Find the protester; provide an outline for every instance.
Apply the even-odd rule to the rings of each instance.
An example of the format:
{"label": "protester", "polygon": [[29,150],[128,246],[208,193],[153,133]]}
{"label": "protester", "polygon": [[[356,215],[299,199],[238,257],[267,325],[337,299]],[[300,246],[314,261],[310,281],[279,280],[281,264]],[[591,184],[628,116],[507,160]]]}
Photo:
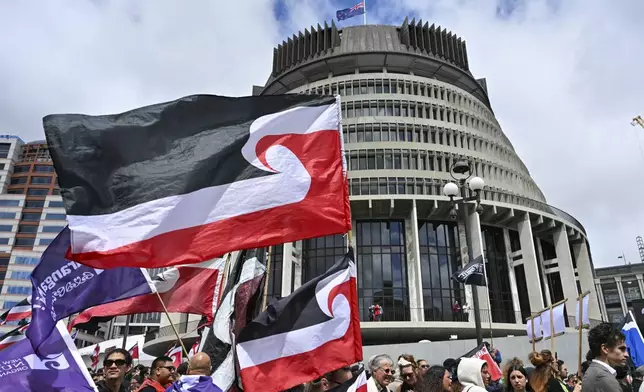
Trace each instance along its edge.
{"label": "protester", "polygon": [[183,375],[186,375],[188,370],[188,362],[183,362],[177,367],[176,372],[176,373],[179,377]]}
{"label": "protester", "polygon": [[591,354],[593,358],[582,380],[582,391],[586,392],[621,391],[621,387],[616,378],[616,371],[614,367],[625,365],[628,357],[625,342],[625,337],[622,332],[609,323],[602,323],[591,329],[588,334],[588,341]]}
{"label": "protester", "polygon": [[417,361],[418,369],[418,374],[420,377],[424,377],[428,372],[430,367],[426,360],[422,359],[420,359]]}
{"label": "protester", "polygon": [[487,363],[483,360],[476,358],[461,358],[457,371],[459,383],[463,385],[464,391],[471,392],[486,392],[486,387],[490,380],[490,376]]}
{"label": "protester", "polygon": [[644,365],[641,366],[637,367],[632,373],[633,380],[632,382],[632,386],[634,391],[640,391],[641,388],[644,392],[644,388],[641,387],[644,379]]}
{"label": "protester", "polygon": [[558,379],[558,366],[556,360],[550,350],[543,350],[540,352],[534,352],[530,353],[528,358],[535,368],[530,377],[529,382],[532,388],[536,392],[567,392],[567,387]]}
{"label": "protester", "polygon": [[400,375],[403,381],[401,385],[394,390],[394,392],[406,392],[413,391],[415,386],[418,381],[417,368],[415,363],[409,361],[404,358],[400,358],[398,363]]}
{"label": "protester", "polygon": [[132,358],[129,352],[123,349],[115,349],[106,356],[103,362],[104,378],[96,384],[99,392],[130,392],[129,385],[124,381],[126,373],[130,370],[132,363]]}
{"label": "protester", "polygon": [[[389,390],[393,392],[397,391],[403,383],[402,373],[399,370],[394,376],[393,380],[388,387]],[[397,362],[399,368],[402,360],[415,364],[416,362],[414,356],[410,354],[403,354],[398,357]]]}
{"label": "protester", "polygon": [[451,392],[452,381],[451,374],[445,367],[438,365],[434,365],[428,369],[428,371],[422,379],[418,383],[415,392]]}
{"label": "protester", "polygon": [[507,364],[503,372],[504,382],[508,392],[531,392],[532,389],[528,381],[528,375],[526,369],[525,369],[521,360],[515,357]]}
{"label": "protester", "polygon": [[565,387],[567,392],[572,392],[573,388],[567,382],[568,374],[568,370],[567,366],[564,362],[563,360],[557,360],[558,372],[558,376],[559,380],[563,382],[563,384]]}
{"label": "protester", "polygon": [[210,357],[206,354],[201,352],[195,354],[189,362],[188,367],[187,374],[182,376],[167,389],[167,392],[186,392],[190,391],[211,392],[216,392],[221,390],[214,384],[210,374],[212,374],[211,361]]}
{"label": "protester", "polygon": [[393,379],[394,370],[393,369],[394,362],[388,355],[384,354],[376,355],[370,358],[368,364],[371,376],[367,383],[367,392],[383,392],[387,391],[387,388]]}
{"label": "protester", "polygon": [[629,380],[629,368],[626,364],[626,366],[615,366],[616,374],[616,378],[620,385],[622,392],[633,392],[632,386]]}
{"label": "protester", "polygon": [[130,381],[130,392],[134,392],[138,390],[141,384],[137,378],[135,377],[133,377]]}
{"label": "protester", "polygon": [[331,372],[330,372],[315,380],[311,382],[308,391],[313,392],[320,392],[327,391],[340,385],[354,377],[350,367],[344,367]]}
{"label": "protester", "polygon": [[166,388],[172,383],[172,376],[175,372],[175,368],[173,364],[173,360],[169,357],[165,356],[160,356],[153,361],[150,370],[150,375],[143,383],[138,392],[165,392]]}

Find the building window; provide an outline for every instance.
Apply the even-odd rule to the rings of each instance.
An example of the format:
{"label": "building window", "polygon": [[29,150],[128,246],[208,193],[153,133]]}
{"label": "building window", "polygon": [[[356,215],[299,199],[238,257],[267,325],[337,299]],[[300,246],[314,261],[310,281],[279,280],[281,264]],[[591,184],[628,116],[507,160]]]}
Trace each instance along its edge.
{"label": "building window", "polygon": [[43,226],[43,228],[42,232],[45,233],[58,233],[64,229],[64,227],[62,226]]}
{"label": "building window", "polygon": [[637,279],[635,276],[631,276],[627,277],[622,277],[622,284],[626,301],[630,302],[634,300],[638,300],[642,298],[641,295]]}
{"label": "building window", "polygon": [[27,177],[15,177],[10,179],[10,185],[14,185],[25,184],[27,183]]}
{"label": "building window", "polygon": [[17,264],[32,265],[36,265],[39,263],[40,259],[35,257],[21,256],[16,256],[13,263]]}
{"label": "building window", "polygon": [[456,223],[431,222],[421,221],[419,225],[419,238],[424,304],[425,321],[467,321],[467,316],[461,312],[456,313],[452,312],[452,307],[457,301],[462,308],[465,302],[465,296],[463,285],[456,283],[451,278],[452,274],[461,266],[460,249],[458,238],[458,229]]}
{"label": "building window", "polygon": [[0,232],[12,232],[13,229],[13,225],[0,225]]}
{"label": "building window", "polygon": [[50,200],[52,201],[49,201],[48,207],[53,208],[63,208],[64,206],[64,202],[60,201],[56,201]]}
{"label": "building window", "polygon": [[23,213],[22,216],[21,220],[26,221],[39,221],[41,217],[41,214],[39,213]]}
{"label": "building window", "polygon": [[33,184],[51,184],[52,180],[52,177],[48,177],[36,176],[35,177],[31,177],[30,183]]}
{"label": "building window", "polygon": [[[7,310],[12,308],[18,304],[18,302],[14,301],[4,301],[3,305],[3,309]],[[9,322],[5,324],[7,324],[7,325],[11,325],[10,324]]]}
{"label": "building window", "polygon": [[64,220],[66,219],[66,215],[65,214],[53,213],[47,213],[45,217],[46,220]]}
{"label": "building window", "polygon": [[38,226],[36,225],[19,225],[18,228],[18,233],[37,233],[38,229]]}
{"label": "building window", "polygon": [[35,238],[16,238],[15,241],[14,245],[20,247],[20,246],[25,247],[33,247],[33,246],[35,242]]}
{"label": "building window", "polygon": [[24,194],[24,189],[10,189],[6,192],[9,194]]}
{"label": "building window", "polygon": [[32,289],[31,287],[19,286],[8,286],[7,289],[6,293],[9,294],[27,295],[31,293]]}
{"label": "building window", "polygon": [[43,208],[44,206],[44,200],[26,200],[25,203],[25,208]]}
{"label": "building window", "polygon": [[32,196],[44,196],[48,195],[49,190],[45,188],[28,188],[27,193],[27,195]]}
{"label": "building window", "polygon": [[514,268],[516,281],[518,292],[519,301],[521,312],[521,319],[524,320],[531,316],[531,311],[528,291],[527,288],[527,280],[525,272],[525,269],[523,265],[519,265]]}
{"label": "building window", "polygon": [[23,165],[19,166],[14,166],[13,174],[14,173],[25,173],[29,171],[30,167],[30,165]]}
{"label": "building window", "polygon": [[8,245],[9,243],[9,238],[5,238],[7,237],[3,238],[0,238],[0,245]]}
{"label": "building window", "polygon": [[302,275],[303,273],[302,284],[307,282],[323,274],[338,260],[346,254],[347,247],[345,239],[343,235],[332,235],[323,237],[315,238],[303,241],[302,262],[303,268]]}
{"label": "building window", "polygon": [[46,246],[50,245],[53,240],[54,239],[50,239],[42,238],[39,241],[39,246]]}
{"label": "building window", "polygon": [[0,200],[0,206],[6,207],[7,206],[19,206],[20,204],[20,200],[10,199],[3,199],[5,200]]}
{"label": "building window", "polygon": [[361,221],[356,224],[357,238],[357,258],[359,306],[362,320],[366,321],[370,320],[370,306],[377,304],[382,307],[382,321],[410,321],[409,294],[407,279],[404,228],[403,221]]}
{"label": "building window", "polygon": [[36,172],[54,172],[54,167],[51,165],[35,165],[34,170]]}
{"label": "building window", "polygon": [[601,286],[604,298],[605,305],[621,304],[617,285],[614,281],[613,283],[602,283]]}
{"label": "building window", "polygon": [[16,219],[16,213],[14,212],[0,212],[0,219]]}
{"label": "building window", "polygon": [[[489,296],[493,322],[514,323],[516,319],[513,306],[512,298],[512,294],[509,281],[509,273],[507,261],[507,257],[502,229],[493,227],[484,227],[482,229],[484,256],[488,281]],[[489,310],[483,312],[483,318],[489,317]],[[487,303],[482,305],[487,307]]]}
{"label": "building window", "polygon": [[0,158],[8,158],[8,155],[11,147],[11,143],[0,143]]}
{"label": "building window", "polygon": [[29,280],[30,278],[31,272],[27,271],[12,271],[11,274],[11,279],[20,280]]}
{"label": "building window", "polygon": [[282,272],[283,250],[283,245],[279,245],[270,247],[270,273],[268,270],[269,278],[267,293],[267,305],[272,302],[281,298],[282,282]]}

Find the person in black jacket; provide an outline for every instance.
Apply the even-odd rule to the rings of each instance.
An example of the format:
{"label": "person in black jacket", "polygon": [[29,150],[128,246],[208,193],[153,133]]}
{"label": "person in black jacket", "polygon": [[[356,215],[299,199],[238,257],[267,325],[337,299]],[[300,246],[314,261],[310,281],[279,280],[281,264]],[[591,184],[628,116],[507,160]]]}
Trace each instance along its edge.
{"label": "person in black jacket", "polygon": [[104,370],[104,380],[100,381],[97,385],[99,392],[130,392],[129,384],[124,381],[126,373],[130,370],[132,363],[132,358],[129,352],[123,349],[115,349],[106,356],[103,362]]}

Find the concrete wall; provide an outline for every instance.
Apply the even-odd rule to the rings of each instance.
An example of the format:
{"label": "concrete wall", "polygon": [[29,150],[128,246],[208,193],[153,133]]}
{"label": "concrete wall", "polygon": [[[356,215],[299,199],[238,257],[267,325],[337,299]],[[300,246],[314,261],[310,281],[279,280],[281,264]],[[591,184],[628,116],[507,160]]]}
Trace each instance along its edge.
{"label": "concrete wall", "polygon": [[[425,359],[431,364],[441,364],[447,358],[456,358],[476,347],[476,340],[461,340],[424,343],[397,344],[363,347],[364,360],[365,366],[371,356],[384,353],[390,355],[395,361],[400,354],[412,354],[417,359]],[[503,363],[515,356],[521,359],[528,366],[528,355],[533,348],[526,336],[521,337],[515,337],[495,338],[493,342],[495,347],[501,351]],[[578,339],[578,333],[567,333],[555,339],[555,349],[560,359],[567,363],[571,371],[575,371],[577,367]],[[584,331],[582,339],[582,360],[588,350],[587,331]],[[536,347],[537,351],[543,349],[551,349],[551,341],[537,342]]]}

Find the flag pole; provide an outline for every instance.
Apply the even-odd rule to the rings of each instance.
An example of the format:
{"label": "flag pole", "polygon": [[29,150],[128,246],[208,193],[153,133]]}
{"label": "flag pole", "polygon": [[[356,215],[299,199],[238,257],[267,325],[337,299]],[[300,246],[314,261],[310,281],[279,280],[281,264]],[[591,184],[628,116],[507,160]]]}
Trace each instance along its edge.
{"label": "flag pole", "polygon": [[170,316],[165,304],[160,295],[158,291],[154,290],[163,308],[165,314],[182,348],[184,353],[185,353],[186,359],[188,356],[188,352],[185,347],[183,342]]}
{"label": "flag pole", "polygon": [[534,316],[532,316],[530,320],[531,324],[532,338],[532,352],[536,352],[536,340],[534,328]]}
{"label": "flag pole", "polygon": [[486,297],[488,309],[488,316],[490,335],[490,346],[494,348],[493,341],[492,316],[492,312],[490,300],[489,295],[489,291],[487,274],[486,267],[486,261],[484,256],[482,246],[480,251],[482,251],[481,256],[483,266],[483,270],[485,281],[486,292]]}
{"label": "flag pole", "polygon": [[266,258],[266,270],[264,286],[264,290],[262,304],[262,311],[266,309],[267,305],[268,297],[268,291],[269,281],[271,277],[270,269],[271,265],[271,251],[272,247],[269,247],[268,250]]}
{"label": "flag pole", "polygon": [[367,5],[366,0],[363,0],[364,11],[363,16],[363,24],[366,25],[367,25]]}
{"label": "flag pole", "polygon": [[126,315],[126,320],[122,342],[122,349],[126,349],[126,342],[129,332],[130,314]]}

